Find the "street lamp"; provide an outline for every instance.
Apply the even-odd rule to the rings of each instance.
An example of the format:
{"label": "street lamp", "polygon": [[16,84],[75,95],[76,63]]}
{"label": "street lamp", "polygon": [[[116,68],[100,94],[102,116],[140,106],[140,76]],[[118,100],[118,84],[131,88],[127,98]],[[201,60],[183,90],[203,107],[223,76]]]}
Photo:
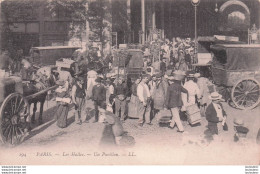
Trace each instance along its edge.
{"label": "street lamp", "polygon": [[201,0],[191,0],[191,4],[194,6],[195,10],[195,47],[194,52],[196,60],[197,62],[197,6],[199,5],[200,1]]}

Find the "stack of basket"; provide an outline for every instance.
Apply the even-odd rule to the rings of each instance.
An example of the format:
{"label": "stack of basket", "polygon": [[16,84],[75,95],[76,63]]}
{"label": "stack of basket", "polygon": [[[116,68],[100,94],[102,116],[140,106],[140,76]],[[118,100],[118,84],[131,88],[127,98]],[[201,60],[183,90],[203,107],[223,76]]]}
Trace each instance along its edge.
{"label": "stack of basket", "polygon": [[186,115],[187,113],[187,118],[190,125],[193,125],[201,122],[201,115],[200,110],[197,105],[198,104],[193,104],[195,105],[187,106],[186,110],[187,108]]}

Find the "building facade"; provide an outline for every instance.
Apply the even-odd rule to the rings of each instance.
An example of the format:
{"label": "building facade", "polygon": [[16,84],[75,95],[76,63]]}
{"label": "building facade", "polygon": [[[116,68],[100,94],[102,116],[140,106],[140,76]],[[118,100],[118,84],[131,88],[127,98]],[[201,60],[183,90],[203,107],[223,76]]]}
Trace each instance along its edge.
{"label": "building facade", "polygon": [[[111,8],[107,9],[106,14],[111,14],[111,21],[107,20],[111,23],[111,30],[113,33],[113,44],[130,43],[143,43],[151,39],[154,32],[159,32],[163,38],[171,39],[175,37],[187,37],[194,38],[195,24],[195,9],[190,0],[102,0],[110,2]],[[46,1],[37,0],[26,6],[19,5],[19,1],[9,1],[14,3],[12,8],[6,6],[2,2],[1,9],[1,47],[6,47],[11,42],[13,47],[19,49],[23,49],[25,54],[29,54],[29,49],[34,46],[65,45],[71,44],[71,34],[70,32],[72,23],[80,22],[85,24],[85,21],[73,21],[69,13],[62,8],[57,8],[55,13],[51,13]],[[247,31],[255,24],[259,29],[260,18],[259,20],[260,2],[257,0],[200,0],[197,10],[197,29],[198,36],[211,36],[216,34],[232,36],[238,36],[243,41],[247,41]],[[80,40],[76,40],[74,44],[80,44],[76,42],[85,42],[91,29],[82,33]],[[3,13],[8,10],[10,13]],[[6,27],[9,29],[8,33]]]}

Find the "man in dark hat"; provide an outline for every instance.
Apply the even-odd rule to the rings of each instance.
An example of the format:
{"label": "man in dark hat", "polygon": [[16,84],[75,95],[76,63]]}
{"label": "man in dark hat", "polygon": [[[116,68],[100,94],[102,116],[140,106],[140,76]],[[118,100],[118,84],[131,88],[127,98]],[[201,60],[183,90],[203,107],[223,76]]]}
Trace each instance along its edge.
{"label": "man in dark hat", "polygon": [[124,78],[123,76],[119,76],[117,83],[114,90],[115,98],[115,113],[119,118],[120,116],[120,109],[121,111],[121,121],[124,122],[125,118],[125,110],[126,106],[127,90],[128,92],[127,88],[126,83],[122,83],[124,82]]}
{"label": "man in dark hat", "polygon": [[76,123],[80,125],[82,124],[81,115],[82,112],[85,104],[85,96],[86,96],[84,83],[84,79],[83,77],[79,77],[76,79],[76,83],[73,85],[72,90],[72,102],[74,103],[75,107],[75,117]]}
{"label": "man in dark hat", "polygon": [[189,69],[187,62],[185,60],[185,53],[181,48],[179,51],[179,55],[178,58],[179,56],[178,60],[179,59],[175,66],[175,69],[178,70],[184,71],[188,71]]}
{"label": "man in dark hat", "polygon": [[161,62],[160,63],[160,71],[164,74],[166,71],[166,57],[163,57]]}
{"label": "man in dark hat", "polygon": [[106,108],[106,91],[105,86],[101,83],[103,78],[99,77],[95,80],[96,84],[93,88],[92,91],[92,100],[94,101],[95,111],[95,120],[92,122],[94,123],[98,121],[99,117],[99,110],[105,110]]}

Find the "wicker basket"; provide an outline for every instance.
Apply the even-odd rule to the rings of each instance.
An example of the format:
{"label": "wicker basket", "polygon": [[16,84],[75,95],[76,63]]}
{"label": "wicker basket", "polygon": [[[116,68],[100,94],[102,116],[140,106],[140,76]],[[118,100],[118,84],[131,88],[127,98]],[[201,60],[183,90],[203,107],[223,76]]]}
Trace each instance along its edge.
{"label": "wicker basket", "polygon": [[200,110],[196,104],[192,105],[187,107],[187,111],[186,112],[189,124],[193,125],[201,122],[201,115]]}

